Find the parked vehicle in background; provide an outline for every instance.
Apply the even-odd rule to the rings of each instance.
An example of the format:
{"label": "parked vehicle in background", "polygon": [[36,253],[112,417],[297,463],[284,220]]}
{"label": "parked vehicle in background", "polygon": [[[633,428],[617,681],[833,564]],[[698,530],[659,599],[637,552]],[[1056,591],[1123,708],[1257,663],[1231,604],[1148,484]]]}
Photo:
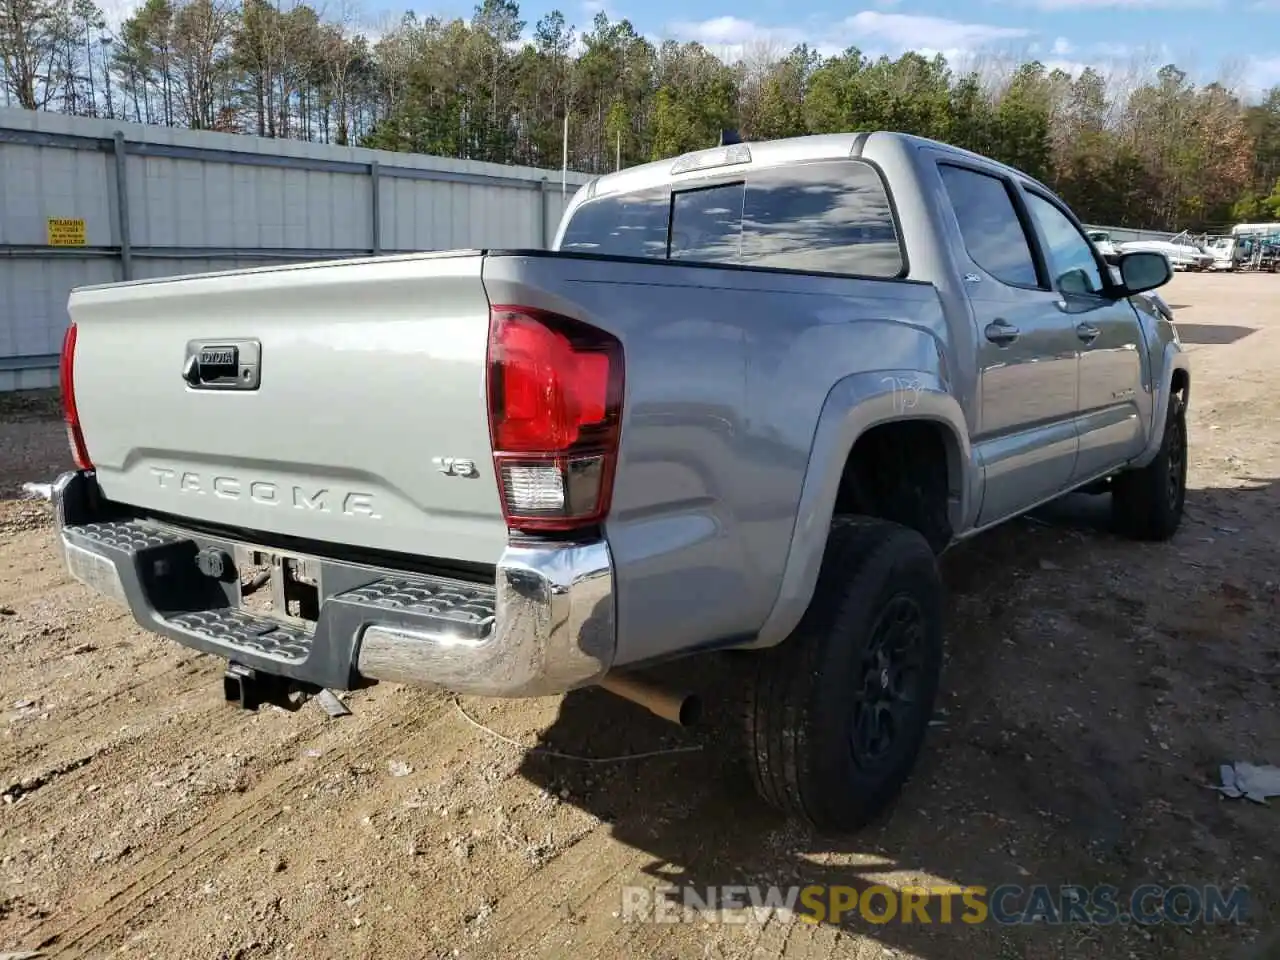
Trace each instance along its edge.
{"label": "parked vehicle in background", "polygon": [[1209,268],[1215,260],[1214,254],[1208,252],[1192,241],[1187,230],[1167,240],[1147,240],[1127,241],[1117,245],[1117,251],[1121,253],[1142,252],[1158,252],[1166,255],[1174,270],[1203,270]]}
{"label": "parked vehicle in background", "polygon": [[1211,237],[1205,247],[1206,251],[1214,255],[1214,259],[1210,266],[1210,270],[1230,272],[1236,270],[1244,256],[1245,247],[1239,243],[1236,237],[1232,236]]}
{"label": "parked vehicle in background", "polygon": [[1242,223],[1234,225],[1232,229],[1232,235],[1237,237],[1244,236],[1280,236],[1280,222],[1261,222],[1259,223]]}
{"label": "parked vehicle in background", "polygon": [[1087,236],[1101,255],[1105,257],[1113,256],[1118,252],[1109,232],[1098,230],[1087,231]]}
{"label": "parked vehicle in background", "polygon": [[1235,258],[1239,269],[1273,272],[1280,268],[1280,223],[1244,223],[1233,226],[1232,235]]}
{"label": "parked vehicle in background", "polygon": [[66,417],[77,468],[54,484],[59,543],[73,576],[126,604],[145,628],[228,661],[227,696],[247,706],[387,680],[500,697],[540,696],[597,684],[685,721],[691,701],[654,687],[636,671],[645,665],[722,650],[749,651],[744,755],[762,797],[824,830],[856,829],[890,803],[916,763],[940,681],[945,606],[936,556],[953,544],[1072,490],[1110,490],[1116,527],[1132,537],[1163,541],[1178,529],[1184,505],[1190,368],[1174,328],[1139,295],[1169,281],[1169,260],[1156,252],[1122,253],[1113,276],[1075,216],[1048,188],[1017,170],[941,143],[893,133],[863,133],[722,146],[596,178],[572,200],[551,251],[450,251],[276,267],[74,290],[61,370]]}

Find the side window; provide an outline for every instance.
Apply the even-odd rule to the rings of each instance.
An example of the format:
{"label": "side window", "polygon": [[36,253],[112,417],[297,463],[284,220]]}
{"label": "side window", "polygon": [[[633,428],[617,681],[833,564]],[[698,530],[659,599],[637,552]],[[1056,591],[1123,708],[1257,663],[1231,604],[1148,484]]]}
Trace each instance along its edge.
{"label": "side window", "polygon": [[752,265],[879,277],[896,277],[903,271],[903,257],[886,188],[876,170],[862,161],[844,160],[799,164],[763,171],[748,180],[743,217],[742,262]]}
{"label": "side window", "polygon": [[651,190],[601,198],[584,203],[575,211],[565,230],[560,248],[566,251],[628,257],[651,257],[662,259],[666,257],[670,194],[665,190]]}
{"label": "side window", "polygon": [[737,183],[672,193],[670,259],[685,260],[719,262],[739,262],[741,257],[744,183]]}
{"label": "side window", "polygon": [[1104,284],[1090,244],[1068,217],[1053,203],[1032,191],[1024,191],[1029,211],[1047,240],[1049,258],[1055,286],[1064,294],[1096,294],[1102,291]]}
{"label": "side window", "polygon": [[939,170],[952,207],[956,215],[965,247],[973,261],[993,276],[1007,284],[1026,287],[1037,287],[1039,282],[1032,252],[1005,182],[995,177],[949,164],[939,164]]}

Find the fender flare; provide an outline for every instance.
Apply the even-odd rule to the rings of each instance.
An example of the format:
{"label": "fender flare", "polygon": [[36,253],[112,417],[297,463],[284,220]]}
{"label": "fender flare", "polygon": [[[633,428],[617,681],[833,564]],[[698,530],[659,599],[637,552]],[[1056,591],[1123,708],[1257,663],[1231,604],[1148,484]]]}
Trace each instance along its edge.
{"label": "fender flare", "polygon": [[937,374],[914,370],[882,370],[853,374],[837,382],[826,397],[816,428],[779,590],[771,611],[752,642],[742,645],[747,648],[769,647],[781,642],[795,629],[809,604],[817,583],[840,482],[848,457],[858,439],[873,427],[897,421],[930,421],[941,424],[952,437],[948,447],[948,473],[953,492],[959,492],[959,505],[954,510],[953,522],[958,530],[969,526],[980,502],[981,480],[973,462],[966,421],[960,405]]}
{"label": "fender flare", "polygon": [[1130,463],[1130,467],[1140,469],[1149,464],[1158,454],[1163,440],[1173,379],[1177,372],[1184,372],[1187,382],[1184,399],[1189,402],[1191,390],[1191,373],[1189,357],[1178,342],[1172,340],[1165,343],[1161,357],[1160,378],[1154,391],[1151,424],[1146,446],[1141,454]]}

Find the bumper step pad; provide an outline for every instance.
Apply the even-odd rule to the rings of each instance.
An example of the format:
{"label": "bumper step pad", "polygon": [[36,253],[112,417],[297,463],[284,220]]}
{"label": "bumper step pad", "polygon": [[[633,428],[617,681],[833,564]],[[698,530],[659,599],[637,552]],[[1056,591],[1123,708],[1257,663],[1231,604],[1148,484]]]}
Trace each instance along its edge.
{"label": "bumper step pad", "polygon": [[350,603],[371,611],[382,611],[406,616],[445,628],[454,634],[477,640],[483,639],[491,633],[496,615],[496,592],[492,586],[454,582],[424,578],[418,579],[393,577],[382,579],[346,592],[334,599],[339,602]]}
{"label": "bumper step pad", "polygon": [[174,545],[182,543],[185,538],[135,521],[110,521],[90,523],[66,528],[68,533],[102,547],[133,556],[144,550]]}
{"label": "bumper step pad", "polygon": [[260,617],[237,610],[226,608],[177,614],[165,618],[166,622],[180,629],[207,638],[231,649],[255,654],[288,663],[300,663],[305,661],[311,649],[313,637],[310,631],[264,617]]}

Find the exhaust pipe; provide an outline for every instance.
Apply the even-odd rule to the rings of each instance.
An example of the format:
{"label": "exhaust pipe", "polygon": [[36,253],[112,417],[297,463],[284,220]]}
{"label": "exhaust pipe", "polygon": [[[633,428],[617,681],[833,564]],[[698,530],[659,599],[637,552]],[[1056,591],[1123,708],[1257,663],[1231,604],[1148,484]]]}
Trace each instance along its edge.
{"label": "exhaust pipe", "polygon": [[701,701],[695,694],[673,691],[626,673],[609,673],[597,684],[609,692],[642,706],[663,719],[681,726],[690,726],[698,722],[701,714]]}

